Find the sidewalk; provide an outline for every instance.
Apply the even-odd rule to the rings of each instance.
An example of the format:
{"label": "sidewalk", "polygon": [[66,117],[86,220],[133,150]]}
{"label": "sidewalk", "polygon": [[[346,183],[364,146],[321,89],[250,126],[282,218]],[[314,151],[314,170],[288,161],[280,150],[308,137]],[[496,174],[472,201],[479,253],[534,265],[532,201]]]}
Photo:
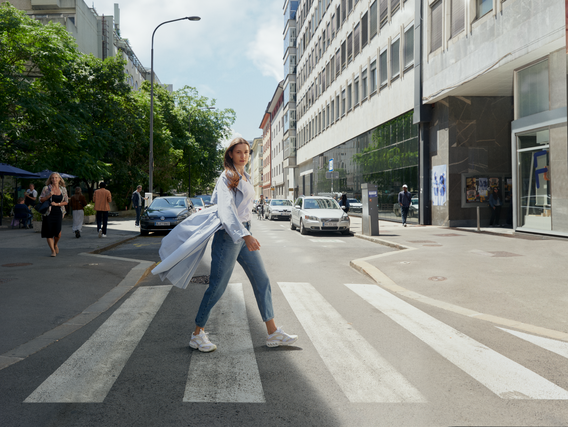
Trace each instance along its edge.
{"label": "sidewalk", "polygon": [[62,237],[59,243],[60,251],[57,257],[53,257],[45,239],[35,230],[0,228],[0,337],[0,369],[18,361],[80,328],[108,309],[143,278],[152,262],[101,255],[97,254],[139,236],[138,227],[134,227],[134,218],[110,217],[108,224],[107,238],[99,238],[95,224],[84,225],[80,238],[76,238],[72,230],[72,220],[66,218],[63,222]]}
{"label": "sidewalk", "polygon": [[351,261],[351,265],[370,276],[380,285],[402,296],[455,313],[491,322],[498,326],[511,328],[556,339],[568,341],[568,288],[566,258],[568,251],[568,240],[554,237],[517,233],[505,228],[483,228],[478,233],[476,228],[453,228],[434,226],[411,225],[404,227],[399,223],[379,221],[379,236],[362,236],[361,231],[361,218],[351,217],[351,229],[356,236],[398,249],[389,253]]}

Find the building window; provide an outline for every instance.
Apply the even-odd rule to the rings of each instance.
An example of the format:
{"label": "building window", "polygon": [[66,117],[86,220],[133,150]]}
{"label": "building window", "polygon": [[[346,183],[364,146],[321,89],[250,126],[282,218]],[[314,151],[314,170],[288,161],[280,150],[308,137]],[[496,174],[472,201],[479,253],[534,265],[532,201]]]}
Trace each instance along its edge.
{"label": "building window", "polygon": [[365,69],[364,71],[363,69],[361,80],[361,99],[363,100],[367,98],[367,69]]}
{"label": "building window", "polygon": [[538,113],[544,111],[549,110],[549,82],[548,59],[517,72],[517,98],[516,102],[517,110],[517,118],[520,118]]}
{"label": "building window", "polygon": [[443,1],[439,0],[431,6],[431,37],[430,52],[433,52],[438,49],[442,47],[442,23],[443,13],[442,2]]}
{"label": "building window", "polygon": [[347,38],[347,61],[349,64],[352,60],[353,56],[353,33],[350,33]]}
{"label": "building window", "polygon": [[339,119],[340,115],[340,108],[339,95],[337,95],[336,98],[336,122]]}
{"label": "building window", "polygon": [[335,113],[334,104],[334,100],[332,100],[330,104],[330,118],[331,122],[329,123],[334,123],[335,119]]}
{"label": "building window", "polygon": [[326,128],[329,127],[330,123],[330,107],[329,103],[326,107]]}
{"label": "building window", "polygon": [[410,68],[413,64],[414,60],[414,26],[412,26],[404,32],[404,69]]}
{"label": "building window", "polygon": [[400,39],[398,39],[391,44],[391,78],[394,79],[398,77],[400,73]]}
{"label": "building window", "polygon": [[353,34],[354,34],[354,52],[353,54],[355,58],[359,53],[360,47],[360,24],[357,24],[357,25],[354,30]]}
{"label": "building window", "polygon": [[387,23],[388,19],[388,0],[380,0],[380,26],[381,28]]}
{"label": "building window", "polygon": [[381,87],[385,86],[388,82],[388,66],[387,49],[385,49],[380,55],[379,62],[380,60],[380,85]]}
{"label": "building window", "polygon": [[346,14],[347,10],[346,5],[346,0],[341,0],[341,13],[342,11],[341,21],[342,23],[345,21],[347,13]]}
{"label": "building window", "polygon": [[341,114],[343,117],[346,113],[346,91],[344,88],[341,93]]}
{"label": "building window", "polygon": [[336,70],[336,76],[338,76],[340,74],[341,70],[341,59],[340,55],[341,55],[340,49],[338,49],[335,56]]}
{"label": "building window", "polygon": [[330,73],[329,84],[331,84],[335,79],[335,56],[333,56],[331,57],[330,66]]}
{"label": "building window", "polygon": [[343,41],[342,45],[341,43],[341,69],[343,70],[346,66],[346,41]]}
{"label": "building window", "polygon": [[347,111],[350,111],[352,108],[352,84],[349,84],[347,88]]}
{"label": "building window", "polygon": [[353,105],[355,106],[359,104],[359,77],[356,77],[353,84]]}
{"label": "building window", "polygon": [[400,7],[400,0],[391,0],[391,15],[393,15]]}
{"label": "building window", "polygon": [[451,37],[454,37],[465,29],[465,4],[464,0],[451,0]]}
{"label": "building window", "polygon": [[368,40],[368,13],[365,13],[362,18],[361,21],[361,46],[362,48],[367,44]]}
{"label": "building window", "polygon": [[332,39],[335,38],[336,29],[335,22],[335,14],[333,14],[331,18],[331,25]]}
{"label": "building window", "polygon": [[370,29],[370,39],[372,39],[377,33],[377,1],[374,1],[370,8],[369,12],[370,16],[369,31]]}
{"label": "building window", "polygon": [[478,20],[480,18],[489,12],[493,9],[493,0],[477,0],[477,16]]}
{"label": "building window", "polygon": [[375,59],[371,64],[370,69],[370,92],[371,94],[377,91],[377,72],[376,67],[377,63]]}

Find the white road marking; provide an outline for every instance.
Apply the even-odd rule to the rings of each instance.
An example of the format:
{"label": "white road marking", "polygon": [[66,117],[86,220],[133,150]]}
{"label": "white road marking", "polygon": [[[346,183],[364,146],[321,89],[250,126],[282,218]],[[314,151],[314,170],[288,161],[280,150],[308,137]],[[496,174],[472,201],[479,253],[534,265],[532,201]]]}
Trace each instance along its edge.
{"label": "white road marking", "polygon": [[348,323],[323,297],[310,283],[277,282],[323,361],[348,399],[355,403],[366,403],[387,402],[391,403],[412,402],[426,402],[425,398],[399,373],[356,331]]}
{"label": "white road marking", "polygon": [[209,339],[219,347],[213,353],[202,353],[193,349],[183,402],[234,402],[261,403],[265,402],[263,390],[249,329],[243,290],[241,282],[228,285],[224,295],[213,309],[205,330],[210,332]]}
{"label": "white road marking", "polygon": [[381,288],[375,285],[348,284],[346,286],[372,305],[431,347],[437,352],[458,367],[503,399],[547,399],[551,400],[562,399],[568,399],[568,392],[537,374],[456,330],[432,317]]}
{"label": "white road marking", "polygon": [[541,337],[525,333],[498,327],[498,328],[515,336],[561,356],[567,358],[568,358],[568,344],[567,342],[555,340],[548,338]]}
{"label": "white road marking", "polygon": [[126,363],[171,289],[171,285],[163,286],[141,287],[134,292],[75,353],[36,389],[24,402],[29,403],[99,403],[103,402]]}
{"label": "white road marking", "polygon": [[345,241],[334,239],[329,239],[322,238],[318,239],[309,239],[313,242],[318,243],[345,243]]}

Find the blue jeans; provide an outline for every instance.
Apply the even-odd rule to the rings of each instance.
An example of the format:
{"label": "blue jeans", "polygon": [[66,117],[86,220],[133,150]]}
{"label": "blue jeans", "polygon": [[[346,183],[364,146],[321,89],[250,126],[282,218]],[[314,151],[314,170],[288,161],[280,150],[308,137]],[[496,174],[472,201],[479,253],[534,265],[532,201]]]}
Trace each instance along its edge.
{"label": "blue jeans", "polygon": [[142,207],[140,206],[134,208],[136,212],[136,216],[135,225],[139,225],[140,220],[141,212]]}
{"label": "blue jeans", "polygon": [[[270,282],[261,257],[259,251],[249,251],[243,239],[235,244],[225,230],[218,230],[214,236],[212,246],[212,260],[209,286],[203,297],[195,321],[196,325],[203,328],[207,322],[211,310],[222,296],[228,284],[236,262],[242,266],[253,287],[254,293],[263,322],[273,319],[274,315],[273,311]],[[244,225],[250,230],[250,222]]]}
{"label": "blue jeans", "polygon": [[401,206],[401,210],[402,222],[404,224],[406,224],[408,214],[409,210],[409,206],[403,207],[405,206]]}

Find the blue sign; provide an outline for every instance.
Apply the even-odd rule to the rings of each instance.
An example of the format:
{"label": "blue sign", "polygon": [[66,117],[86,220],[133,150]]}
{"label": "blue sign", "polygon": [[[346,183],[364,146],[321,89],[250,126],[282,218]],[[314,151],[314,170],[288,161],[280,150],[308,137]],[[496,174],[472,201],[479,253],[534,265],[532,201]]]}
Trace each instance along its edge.
{"label": "blue sign", "polygon": [[378,192],[376,191],[369,191],[368,193],[368,197],[378,197]]}
{"label": "blue sign", "polygon": [[327,170],[332,171],[334,170],[333,160],[335,159],[331,158],[329,161],[329,169]]}

